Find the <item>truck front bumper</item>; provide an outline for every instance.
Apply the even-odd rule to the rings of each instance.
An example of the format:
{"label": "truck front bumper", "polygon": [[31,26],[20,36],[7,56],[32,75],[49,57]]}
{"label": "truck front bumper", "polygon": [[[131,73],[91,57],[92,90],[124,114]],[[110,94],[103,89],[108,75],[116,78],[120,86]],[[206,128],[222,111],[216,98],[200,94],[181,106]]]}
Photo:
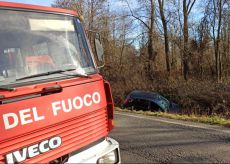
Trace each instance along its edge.
{"label": "truck front bumper", "polygon": [[65,163],[99,163],[97,164],[104,163],[121,163],[120,152],[119,147],[119,143],[113,139],[108,137],[106,139],[96,145],[93,146],[83,151],[73,155],[69,157],[68,161]]}

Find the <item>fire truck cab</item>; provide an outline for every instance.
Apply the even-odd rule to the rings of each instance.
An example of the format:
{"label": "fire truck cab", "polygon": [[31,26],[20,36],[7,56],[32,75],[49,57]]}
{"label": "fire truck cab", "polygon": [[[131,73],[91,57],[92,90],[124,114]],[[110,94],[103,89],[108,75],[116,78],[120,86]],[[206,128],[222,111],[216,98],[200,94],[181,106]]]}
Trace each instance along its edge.
{"label": "fire truck cab", "polygon": [[120,155],[119,144],[114,139],[107,137],[114,126],[114,106],[110,86],[99,73],[88,41],[77,12],[62,9],[15,3],[0,2],[0,115],[0,163],[120,163]]}

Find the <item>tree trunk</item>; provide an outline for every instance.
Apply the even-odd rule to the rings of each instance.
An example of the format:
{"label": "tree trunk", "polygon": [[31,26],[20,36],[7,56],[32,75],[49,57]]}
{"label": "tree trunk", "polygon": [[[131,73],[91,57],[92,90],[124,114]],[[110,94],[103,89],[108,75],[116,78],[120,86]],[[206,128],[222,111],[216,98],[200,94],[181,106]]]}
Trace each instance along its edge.
{"label": "tree trunk", "polygon": [[[221,25],[222,23],[222,0],[219,0],[217,3],[219,11],[218,16],[218,24],[217,35],[216,42],[213,42],[217,44],[215,46],[215,50],[216,66],[216,72],[217,80],[219,83],[222,79],[222,73],[221,58],[219,46],[220,42]],[[213,4],[214,3],[216,2],[213,0]]]}
{"label": "tree trunk", "polygon": [[188,30],[188,14],[186,0],[184,0],[183,3],[183,8],[184,24],[184,48],[183,63],[183,71],[184,79],[187,80],[188,80],[189,66],[189,62],[188,57],[189,59],[188,44],[188,37],[189,39]]}
{"label": "tree trunk", "polygon": [[169,54],[170,56],[169,44],[168,33],[167,24],[164,13],[164,0],[158,0],[160,12],[161,18],[162,23],[164,32],[164,43],[165,47],[166,63],[166,68],[167,72],[171,73],[170,72],[170,65]]}
{"label": "tree trunk", "polygon": [[154,50],[153,41],[154,25],[154,0],[151,0],[151,17],[150,22],[149,35],[148,50],[148,67],[147,65],[148,71],[148,75],[151,79],[152,77],[152,63],[155,62],[155,57]]}

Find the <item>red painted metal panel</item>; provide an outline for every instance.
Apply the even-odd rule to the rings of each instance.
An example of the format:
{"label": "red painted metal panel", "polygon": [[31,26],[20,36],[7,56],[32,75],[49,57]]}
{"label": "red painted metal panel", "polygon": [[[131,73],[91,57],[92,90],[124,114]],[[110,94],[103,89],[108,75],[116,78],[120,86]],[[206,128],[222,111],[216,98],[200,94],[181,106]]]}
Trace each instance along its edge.
{"label": "red painted metal panel", "polygon": [[[70,119],[90,112],[103,107],[106,107],[106,100],[104,90],[103,81],[97,81],[99,82],[88,83],[74,86],[70,87],[65,87],[62,92],[36,98],[29,99],[12,103],[0,105],[0,117],[3,118],[3,116],[13,112],[18,118],[18,125],[10,129],[6,129],[6,122],[5,125],[3,119],[0,120],[0,131],[5,135],[0,135],[0,143],[3,141],[25,133],[61,122]],[[100,103],[91,103],[91,106],[87,106],[82,103],[85,95],[92,95],[96,92],[100,94]],[[26,115],[31,115],[26,119],[22,119],[19,113],[25,113],[22,111],[26,111]],[[82,106],[80,109],[74,107],[74,100],[77,96],[79,98],[75,101],[75,105]],[[39,117],[45,118],[37,122],[35,119],[36,114]],[[55,107],[62,109],[55,110],[52,104],[59,104]],[[73,109],[68,112],[64,112],[64,108]],[[10,124],[12,124],[16,121],[12,120],[9,120]],[[90,98],[86,98],[88,103],[92,100]],[[32,122],[23,125],[22,126],[23,122]],[[34,108],[38,109],[33,111],[33,107]]]}
{"label": "red painted metal panel", "polygon": [[[22,148],[32,144],[38,143],[53,136],[57,135],[61,137],[63,142],[61,146],[57,149],[52,150],[48,152],[27,160],[23,163],[46,163],[59,157],[69,153],[73,151],[83,147],[107,135],[108,135],[107,114],[105,108],[102,108],[86,115],[85,115],[80,118],[75,118],[75,120],[70,121],[63,123],[63,127],[59,127],[59,125],[54,126],[51,128],[47,128],[55,133],[48,133],[44,135],[41,135],[38,133],[29,134],[21,137],[13,141],[20,142],[20,147]],[[1,151],[0,161],[4,162],[4,155],[15,150],[18,145],[16,144],[10,144],[13,142],[9,141],[7,142],[10,146],[4,148],[0,147]],[[36,137],[33,135],[38,135],[37,134],[41,136]],[[24,142],[23,142],[19,139],[24,139]],[[71,124],[76,126],[68,126]],[[42,131],[44,130],[39,130]]]}
{"label": "red painted metal panel", "polygon": [[106,93],[107,107],[108,117],[108,121],[109,131],[111,131],[114,127],[114,103],[112,95],[112,93],[110,85],[108,81],[104,81],[105,93]]}
{"label": "red painted metal panel", "polygon": [[[28,134],[18,138],[10,141],[10,145],[9,146],[9,142],[4,142],[6,143],[1,144],[0,150],[0,154],[4,154],[6,152],[10,152],[14,150],[15,150],[15,148],[19,149],[31,144],[31,142],[32,142],[36,143],[49,137],[57,135],[57,131],[59,133],[63,133],[63,137],[70,137],[74,136],[71,134],[74,133],[76,131],[77,127],[79,131],[80,129],[82,134],[86,128],[96,127],[97,125],[101,125],[105,120],[104,111],[102,112],[101,110],[100,114],[98,111],[97,114],[98,115],[92,114],[93,117],[92,118],[88,117],[84,117],[88,119],[83,120],[75,117],[76,121],[72,122],[61,123],[64,125],[57,125],[53,127],[48,127],[45,129],[38,131],[41,133],[35,132],[31,134]],[[48,129],[49,131],[50,132],[46,132],[46,129]],[[33,141],[29,140],[33,137]],[[69,123],[73,123],[74,124],[69,124]],[[58,126],[58,130],[56,129]],[[92,123],[90,122],[91,120],[92,122]],[[96,130],[98,129],[93,129]],[[1,160],[1,155],[0,158]]]}
{"label": "red painted metal panel", "polygon": [[[100,75],[93,75],[90,79],[77,78],[61,81],[54,84],[62,86],[62,92],[34,98],[0,105],[0,163],[4,162],[6,154],[13,152],[56,136],[61,136],[63,144],[59,148],[40,155],[24,162],[35,163],[48,162],[93,142],[107,135],[109,131],[108,123],[107,106],[104,83]],[[52,86],[53,82],[39,85],[36,87],[27,86],[23,87],[14,92],[20,95],[30,95],[33,93],[39,93],[42,87]],[[2,115],[12,113],[18,117],[18,124],[6,130],[6,121],[4,121]],[[93,93],[98,93],[100,96],[100,101],[91,101]],[[27,121],[27,124],[22,125],[23,120],[20,115],[24,110],[28,117],[24,118],[24,122]],[[6,94],[8,99],[15,98],[11,92],[1,92]],[[82,104],[82,108],[76,109],[76,104],[81,105],[79,98],[86,102]],[[43,119],[36,121],[34,115],[36,115]],[[79,101],[75,101],[75,106],[70,104],[74,99]],[[15,121],[11,117],[9,120],[10,124]],[[32,108],[36,108],[37,113],[33,113]],[[55,107],[51,104],[58,104]],[[99,100],[97,96],[94,99]],[[30,90],[25,89],[30,87]]]}
{"label": "red painted metal panel", "polygon": [[[37,93],[41,93],[43,88],[47,87],[51,87],[55,85],[59,85],[63,87],[68,87],[84,83],[90,83],[94,81],[102,80],[102,76],[101,76],[97,74],[93,74],[95,75],[90,75],[89,78],[85,78],[84,80],[81,78],[73,78],[61,80],[48,82],[44,83],[40,83],[38,84],[25,86],[16,88],[16,90],[12,92],[6,91],[0,91],[0,95],[2,95],[5,97],[4,99],[20,97],[19,96],[34,94]],[[2,100],[1,97],[0,100]]]}
{"label": "red painted metal panel", "polygon": [[74,11],[65,9],[57,8],[43,6],[33,5],[26,4],[20,3],[5,2],[1,2],[0,0],[0,7],[18,8],[21,9],[36,10],[43,11],[54,12],[68,14],[76,16],[78,16],[78,14]]}

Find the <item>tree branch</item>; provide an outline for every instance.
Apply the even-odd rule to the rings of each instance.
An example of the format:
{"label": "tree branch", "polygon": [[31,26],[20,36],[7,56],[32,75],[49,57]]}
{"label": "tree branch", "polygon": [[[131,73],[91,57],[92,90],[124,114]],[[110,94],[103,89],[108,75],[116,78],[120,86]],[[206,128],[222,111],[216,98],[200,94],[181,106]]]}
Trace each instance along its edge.
{"label": "tree branch", "polygon": [[196,1],[197,0],[193,0],[193,1],[191,5],[188,9],[188,16],[190,14],[191,10],[193,7]]}
{"label": "tree branch", "polygon": [[150,28],[143,20],[136,16],[134,14],[127,0],[126,1],[126,2],[130,11],[132,17],[133,17],[139,21],[149,30],[150,30]]}

